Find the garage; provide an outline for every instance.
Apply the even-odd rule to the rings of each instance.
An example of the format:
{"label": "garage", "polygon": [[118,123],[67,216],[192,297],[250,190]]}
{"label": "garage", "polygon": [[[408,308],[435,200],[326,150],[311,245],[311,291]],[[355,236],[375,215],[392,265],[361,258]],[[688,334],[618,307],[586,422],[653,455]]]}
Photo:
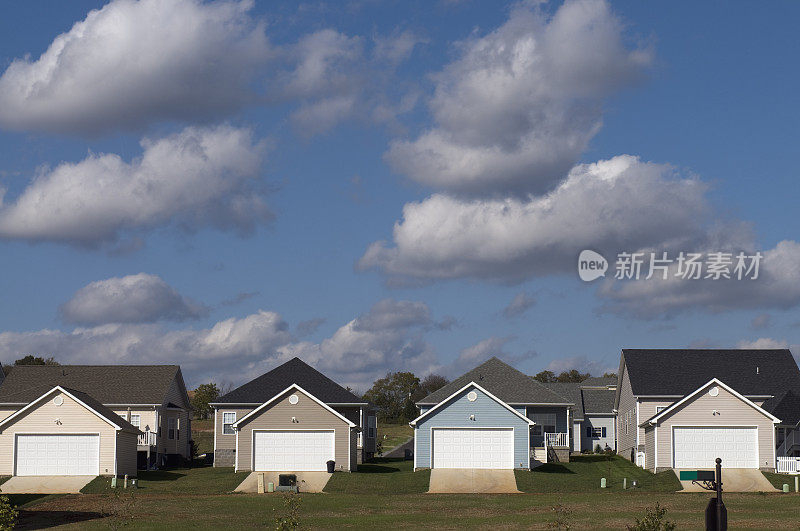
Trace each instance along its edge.
{"label": "garage", "polygon": [[44,476],[57,475],[68,476],[99,475],[99,462],[100,434],[18,434],[16,438],[15,453],[15,474],[21,476]]}
{"label": "garage", "polygon": [[689,468],[713,468],[717,457],[721,458],[723,466],[730,468],[758,468],[758,427],[691,427],[673,427],[674,468],[682,469]]}
{"label": "garage", "polygon": [[253,471],[325,471],[327,467],[327,461],[334,460],[335,452],[335,443],[334,430],[279,430],[259,431],[253,430]]}
{"label": "garage", "polygon": [[514,469],[514,433],[512,428],[434,428],[433,432],[432,451],[432,468],[467,468],[490,469]]}

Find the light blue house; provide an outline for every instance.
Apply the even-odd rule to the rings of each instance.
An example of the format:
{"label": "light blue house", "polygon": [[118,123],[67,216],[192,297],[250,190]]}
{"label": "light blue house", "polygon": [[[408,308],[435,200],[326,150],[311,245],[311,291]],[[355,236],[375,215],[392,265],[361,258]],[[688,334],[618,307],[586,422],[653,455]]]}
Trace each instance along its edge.
{"label": "light blue house", "polygon": [[574,402],[496,358],[491,359],[419,401],[421,415],[411,423],[415,434],[414,469],[433,468],[484,468],[523,469],[530,468],[532,461],[569,460],[572,417]]}

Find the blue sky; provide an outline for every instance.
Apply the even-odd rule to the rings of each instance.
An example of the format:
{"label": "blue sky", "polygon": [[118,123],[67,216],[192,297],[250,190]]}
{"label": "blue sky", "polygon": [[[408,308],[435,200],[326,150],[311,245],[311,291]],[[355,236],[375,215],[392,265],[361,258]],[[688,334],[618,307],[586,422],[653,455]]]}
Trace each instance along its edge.
{"label": "blue sky", "polygon": [[[0,359],[5,363],[32,352],[67,363],[181,363],[190,386],[210,380],[238,384],[297,354],[339,381],[362,389],[389,369],[457,375],[494,354],[529,372],[578,368],[596,373],[615,368],[623,347],[792,347],[800,342],[800,246],[796,241],[796,172],[792,157],[798,136],[800,75],[792,65],[800,47],[793,28],[800,6],[787,0],[762,11],[745,2],[669,5],[635,2],[500,3],[469,0],[445,2],[123,2],[5,3],[0,21],[0,170],[0,240],[5,274],[0,279]],[[761,279],[731,282],[581,281],[576,273],[577,254],[588,247],[612,260],[621,251],[764,252]]]}

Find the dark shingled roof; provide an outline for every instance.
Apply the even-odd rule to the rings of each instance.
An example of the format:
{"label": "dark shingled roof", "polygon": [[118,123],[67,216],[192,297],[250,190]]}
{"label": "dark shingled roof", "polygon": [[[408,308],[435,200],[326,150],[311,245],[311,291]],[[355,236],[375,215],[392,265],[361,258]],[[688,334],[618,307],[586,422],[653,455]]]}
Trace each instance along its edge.
{"label": "dark shingled roof", "polygon": [[496,358],[492,357],[481,365],[454,380],[447,385],[423,398],[418,404],[426,405],[437,404],[450,396],[469,383],[473,381],[500,399],[508,404],[541,403],[553,403],[560,404],[573,402],[549,389],[544,385]]}
{"label": "dark shingled roof", "polygon": [[800,371],[789,349],[730,349],[726,350],[704,349],[623,349],[622,353],[634,395],[687,395],[715,377],[742,394],[748,396],[779,395],[787,390],[794,390],[800,394]]}
{"label": "dark shingled roof", "polygon": [[585,414],[609,414],[613,413],[616,391],[607,389],[581,389],[583,408]]}
{"label": "dark shingled roof", "polygon": [[581,382],[581,387],[600,387],[617,386],[617,377],[590,377]]}
{"label": "dark shingled roof", "polygon": [[800,395],[790,390],[781,394],[766,401],[762,404],[762,408],[769,412],[781,420],[781,424],[796,425],[800,422]]}
{"label": "dark shingled roof", "polygon": [[550,382],[541,384],[564,398],[563,402],[574,404],[573,413],[574,419],[581,420],[584,418],[583,402],[581,395],[581,383],[565,382]]}
{"label": "dark shingled roof", "polygon": [[226,394],[215,401],[215,403],[240,404],[260,404],[269,400],[292,384],[296,384],[325,403],[366,403],[365,401],[310,366],[298,358],[294,358]]}
{"label": "dark shingled roof", "polygon": [[75,390],[89,395],[102,404],[162,404],[173,380],[181,368],[177,365],[48,365],[36,366],[21,365],[12,367],[10,372],[0,387],[0,403],[29,403],[56,386]]}

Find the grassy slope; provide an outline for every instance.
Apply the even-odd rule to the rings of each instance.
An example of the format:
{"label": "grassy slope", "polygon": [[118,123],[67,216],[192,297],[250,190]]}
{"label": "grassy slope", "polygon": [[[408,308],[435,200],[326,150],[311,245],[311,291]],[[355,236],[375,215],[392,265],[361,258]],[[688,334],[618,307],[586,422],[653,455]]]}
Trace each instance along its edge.
{"label": "grassy slope", "polygon": [[201,455],[201,454],[213,452],[213,441],[214,437],[213,430],[213,419],[206,420],[192,420],[192,438],[198,443],[198,454]]}
{"label": "grassy slope", "polygon": [[377,429],[378,435],[378,440],[382,445],[383,451],[387,451],[405,442],[409,438],[413,436],[413,430],[407,423],[401,424],[379,424]]}
{"label": "grassy slope", "polygon": [[[245,472],[234,473],[232,468],[198,467],[200,468],[187,468],[158,471],[139,471],[137,492],[145,494],[222,494],[229,493],[245,479],[249,473]],[[109,477],[98,477],[82,489],[82,493],[99,494],[111,492]]]}
{"label": "grassy slope", "polygon": [[631,487],[634,480],[638,483],[640,489],[649,491],[674,492],[681,489],[680,483],[674,473],[670,471],[653,474],[634,465],[627,460],[618,456],[588,455],[584,456],[573,456],[570,463],[549,463],[529,471],[515,471],[518,489],[524,492],[569,492],[598,491],[602,477],[607,478],[607,491],[622,491],[623,478],[628,478],[628,487]]}
{"label": "grassy slope", "polygon": [[[789,484],[790,492],[794,492],[794,475],[784,474],[771,473],[767,472],[762,472],[767,479],[771,482],[774,487],[782,490],[784,484]],[[723,485],[724,483],[724,476],[723,478]]]}
{"label": "grassy slope", "polygon": [[430,471],[412,472],[413,461],[405,461],[401,459],[379,459],[372,463],[359,465],[357,473],[337,473],[333,475],[324,490],[330,493],[363,494],[400,494],[423,493],[427,491],[429,485]]}

